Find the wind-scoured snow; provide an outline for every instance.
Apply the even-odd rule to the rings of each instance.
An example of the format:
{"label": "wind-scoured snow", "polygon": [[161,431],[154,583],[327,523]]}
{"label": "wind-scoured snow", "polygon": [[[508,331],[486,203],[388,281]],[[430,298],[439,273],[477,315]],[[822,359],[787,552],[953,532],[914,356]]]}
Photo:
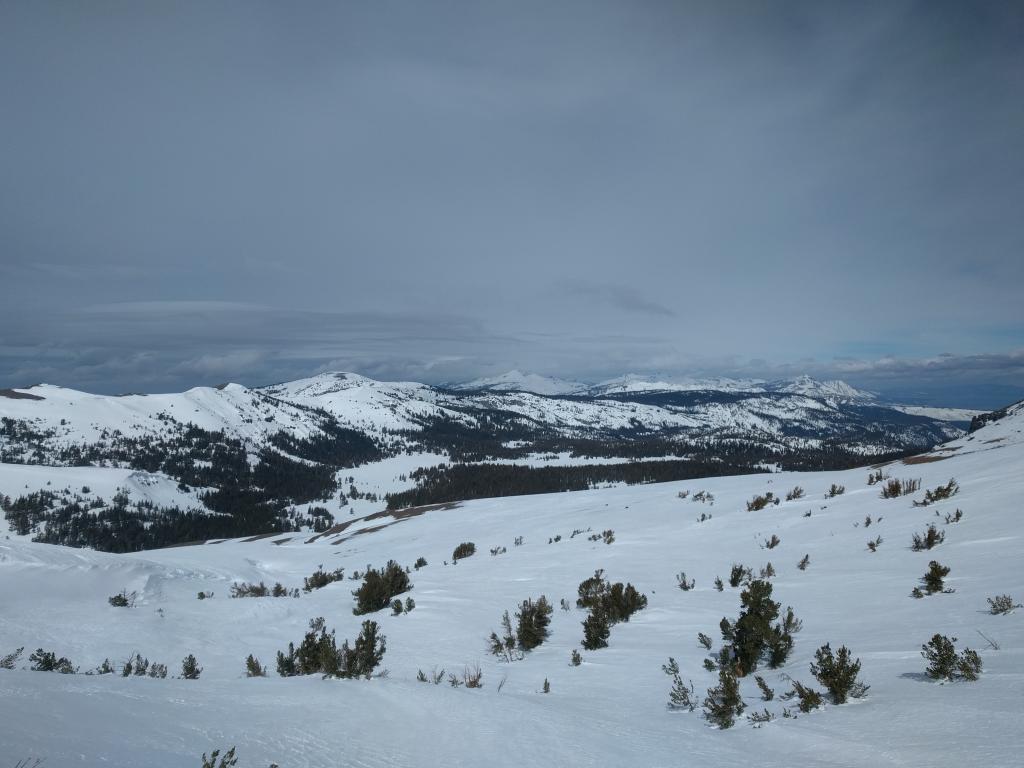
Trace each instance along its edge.
{"label": "wind-scoured snow", "polygon": [[[469,502],[410,516],[383,515],[313,541],[300,533],[114,556],[0,537],[0,656],[18,647],[52,649],[86,670],[108,658],[117,665],[136,651],[176,673],[185,654],[194,653],[204,669],[199,681],[72,675],[0,669],[0,753],[11,763],[39,756],[47,766],[88,765],[165,768],[198,765],[200,753],[236,745],[241,766],[473,766],[574,765],[607,766],[912,766],[1017,765],[1024,748],[1019,722],[1024,681],[1024,611],[990,616],[985,598],[1003,593],[1024,598],[1024,545],[1020,501],[1024,496],[1024,409],[1016,407],[1005,417],[918,459],[882,467],[893,478],[921,478],[921,492],[888,500],[867,483],[868,470],[735,477]],[[714,590],[713,581],[737,562],[759,569],[770,561],[776,570],[773,597],[804,620],[790,660],[780,670],[759,670],[778,696],[763,703],[752,678],[740,681],[749,712],[766,708],[778,718],[755,730],[743,718],[727,732],[710,728],[698,712],[668,712],[669,680],[660,667],[672,655],[700,697],[717,679],[703,668],[698,631],[718,639],[718,622],[739,612],[739,589]],[[364,617],[352,616],[354,580],[341,582],[298,598],[229,599],[227,590],[235,579],[297,586],[318,567],[358,570],[394,559],[409,566],[422,555],[429,565],[411,573],[416,608],[406,615],[374,614],[387,638],[386,677],[366,681],[276,677],[274,653],[301,639],[309,620],[322,615],[340,638],[354,638]],[[608,649],[584,653],[581,667],[569,666],[570,652],[581,645],[583,610],[558,610],[561,597],[574,603],[578,583],[598,569],[647,593],[649,606],[612,630]],[[824,642],[849,646],[862,663],[861,678],[872,687],[864,699],[783,720],[785,676],[815,685],[807,665]],[[513,664],[500,663],[486,652],[486,637],[522,600],[543,594],[556,605],[548,641]],[[985,669],[978,682],[939,685],[924,678],[920,646],[938,632],[980,652]],[[416,682],[417,669],[457,672],[476,662],[484,671],[482,691]],[[934,558],[951,568],[946,584],[956,591],[915,600],[908,595]],[[781,496],[799,484],[807,497],[747,513],[745,501],[769,490]],[[910,551],[911,536],[931,523],[945,531],[945,542],[929,552]],[[912,501],[954,477],[960,493],[930,507],[914,507]],[[271,668],[266,679],[244,678],[244,658],[252,652]],[[106,598],[124,589],[139,592],[135,608],[111,608]],[[478,554],[451,566],[451,551],[460,541],[475,541]],[[571,532],[615,530],[611,546]],[[675,586],[680,570],[697,582],[692,592]],[[714,505],[692,501],[699,489],[714,494]],[[843,496],[824,498],[832,483],[846,486]],[[761,548],[773,533],[782,540],[773,550]],[[958,524],[942,522],[958,508],[964,515]],[[884,539],[874,554],[865,545],[878,535]],[[795,566],[806,553],[811,565],[803,572]],[[213,599],[196,600],[199,590],[215,592]],[[992,650],[978,630],[1001,646]]]}

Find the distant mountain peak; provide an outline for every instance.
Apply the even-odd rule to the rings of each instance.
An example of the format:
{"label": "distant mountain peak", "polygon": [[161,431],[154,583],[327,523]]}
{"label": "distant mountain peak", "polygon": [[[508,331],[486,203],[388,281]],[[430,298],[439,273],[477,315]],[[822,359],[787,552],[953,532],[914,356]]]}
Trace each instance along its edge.
{"label": "distant mountain peak", "polygon": [[505,373],[495,376],[478,378],[464,383],[449,384],[447,388],[459,391],[484,390],[497,392],[520,391],[549,396],[569,394],[585,390],[587,386],[579,382],[536,374],[526,373],[514,369]]}

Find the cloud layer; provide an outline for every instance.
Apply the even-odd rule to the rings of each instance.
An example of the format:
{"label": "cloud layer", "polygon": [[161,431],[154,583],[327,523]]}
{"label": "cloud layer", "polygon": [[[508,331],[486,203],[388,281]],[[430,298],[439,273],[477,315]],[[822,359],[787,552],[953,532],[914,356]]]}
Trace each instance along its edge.
{"label": "cloud layer", "polygon": [[867,4],[796,2],[759,9],[747,3],[574,0],[558,3],[376,2],[287,6],[266,1],[131,6],[102,0],[84,5],[20,1],[0,5],[0,96],[4,103],[0,164],[0,387],[41,379],[107,391],[166,388],[231,377],[256,382],[299,376],[326,366],[353,368],[375,375],[441,380],[517,368],[584,378],[631,371],[823,370],[874,381],[940,383],[951,375],[944,358],[1001,382],[1019,374],[1014,358],[1024,343],[1023,260],[1024,136],[1024,11],[1019,3],[894,2]]}

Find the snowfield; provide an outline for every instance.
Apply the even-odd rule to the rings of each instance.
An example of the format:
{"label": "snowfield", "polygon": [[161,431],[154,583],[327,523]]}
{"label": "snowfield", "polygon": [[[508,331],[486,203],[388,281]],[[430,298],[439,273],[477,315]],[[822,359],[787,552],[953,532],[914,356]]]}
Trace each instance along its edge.
{"label": "snowfield", "polygon": [[[922,479],[920,492],[888,500],[867,483],[869,469],[734,477],[468,502],[408,516],[340,517],[349,526],[331,535],[287,534],[119,555],[45,545],[0,532],[0,656],[25,646],[18,668],[0,671],[0,753],[7,764],[38,756],[50,768],[74,765],[173,768],[199,765],[201,753],[236,745],[240,767],[399,766],[911,766],[1020,765],[1024,751],[1024,610],[990,616],[985,598],[1005,593],[1024,601],[1024,406],[1004,418],[919,458],[884,466],[891,478]],[[752,678],[740,680],[747,713],[767,708],[778,719],[754,729],[743,716],[729,731],[710,727],[700,714],[667,710],[670,680],[660,668],[672,655],[701,698],[718,676],[704,669],[698,631],[719,641],[718,621],[738,616],[740,589],[715,590],[712,581],[738,562],[758,570],[770,561],[776,570],[773,598],[792,607],[804,624],[785,667],[758,670],[778,695],[764,703]],[[377,620],[387,638],[386,676],[362,681],[276,676],[275,652],[301,640],[310,619],[319,616],[342,638],[354,639],[364,618]],[[228,598],[231,583],[242,580],[297,587],[317,568],[359,570],[394,559],[409,566],[422,555],[429,565],[411,573],[416,608],[407,614],[352,615],[354,581],[347,579],[298,598]],[[824,642],[848,646],[862,662],[861,679],[871,686],[866,698],[784,720],[786,676],[817,686],[807,665]],[[631,582],[650,599],[648,607],[612,629],[608,648],[583,652],[582,666],[569,666],[570,652],[581,645],[583,610],[575,608],[577,585],[601,567],[611,581]],[[544,594],[555,605],[549,640],[517,662],[501,663],[486,651],[486,637],[522,600]],[[40,646],[72,660],[81,672],[140,653],[178,673],[183,656],[194,653],[204,670],[199,681],[30,672],[26,656]],[[985,668],[978,682],[938,684],[926,679],[919,647],[938,632],[980,652]],[[485,687],[475,690],[416,682],[417,670],[458,672],[479,662]],[[946,584],[956,591],[915,600],[909,594],[933,559],[952,568]],[[769,490],[781,497],[798,484],[807,497],[747,513],[746,501]],[[946,533],[945,541],[929,552],[910,551],[911,538],[931,522]],[[958,495],[924,508],[911,503],[952,477],[960,484]],[[54,472],[54,485],[80,486],[75,469],[23,467],[22,472]],[[244,660],[252,652],[269,668],[270,678],[246,678]],[[106,598],[125,589],[139,593],[134,608],[112,608]],[[452,566],[451,550],[462,541],[476,542],[477,554]],[[615,530],[610,546],[573,530]],[[383,484],[407,467],[397,464],[364,482]],[[125,485],[127,470],[107,470],[112,488]],[[675,585],[680,570],[697,582],[687,593]],[[714,494],[713,505],[692,500],[700,489]],[[825,499],[831,484],[845,485],[845,494]],[[782,542],[770,551],[762,545],[774,533]],[[878,535],[884,540],[873,554],[865,544]],[[811,565],[803,572],[796,564],[807,553]],[[213,599],[197,600],[198,591],[213,591]],[[958,508],[962,521],[943,523]],[[979,630],[1000,644],[991,649]]]}

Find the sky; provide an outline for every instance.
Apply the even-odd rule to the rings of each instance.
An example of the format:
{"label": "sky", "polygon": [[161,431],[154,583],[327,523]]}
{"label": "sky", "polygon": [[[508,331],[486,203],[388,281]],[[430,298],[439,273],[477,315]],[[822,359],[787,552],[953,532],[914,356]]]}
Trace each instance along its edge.
{"label": "sky", "polygon": [[906,397],[968,407],[994,407],[1024,396],[1024,9],[1020,2],[674,2],[585,0],[482,2],[61,2],[6,0],[0,14],[0,387],[46,382],[99,392],[164,391],[231,381],[259,385],[336,369],[437,384],[516,369],[593,382],[625,373],[778,377],[808,373]]}

